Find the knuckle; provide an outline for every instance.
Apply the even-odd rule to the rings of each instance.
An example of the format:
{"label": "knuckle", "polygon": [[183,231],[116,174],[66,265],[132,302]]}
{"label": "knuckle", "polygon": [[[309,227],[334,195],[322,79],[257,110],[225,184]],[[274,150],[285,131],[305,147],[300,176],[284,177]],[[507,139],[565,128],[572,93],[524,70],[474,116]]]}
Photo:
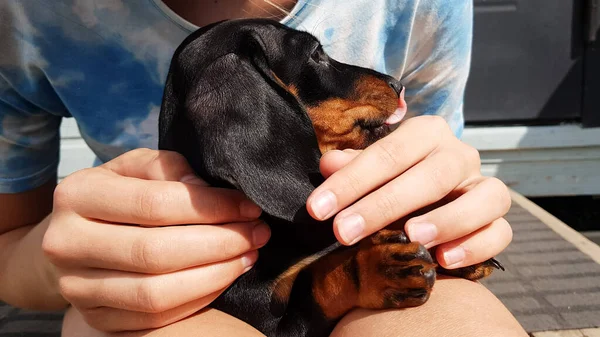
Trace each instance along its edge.
{"label": "knuckle", "polygon": [[156,156],[158,156],[158,151],[147,148],[137,148],[127,152],[122,156],[126,157],[124,156],[130,157],[128,156],[135,157]]}
{"label": "knuckle", "polygon": [[[150,167],[154,166],[156,164],[160,164],[165,154],[159,151],[155,151],[149,150],[150,151],[145,151],[142,153],[140,153],[140,156],[147,157],[149,157],[148,162]],[[149,149],[142,149],[144,150],[148,150]]]}
{"label": "knuckle", "polygon": [[71,174],[71,176],[67,176],[64,180],[57,184],[54,191],[53,195],[54,209],[59,209],[68,207],[69,203],[69,200],[71,200],[76,192],[76,185],[71,183],[73,178]]}
{"label": "knuckle", "polygon": [[48,230],[44,236],[42,242],[42,250],[46,258],[48,258],[50,262],[54,264],[59,263],[62,259],[64,249],[63,247],[63,243],[59,236],[54,235],[54,231]]}
{"label": "knuckle", "polygon": [[387,193],[379,196],[377,200],[377,208],[381,216],[386,224],[388,224],[396,220],[395,211],[399,204],[398,198],[392,193]]}
{"label": "knuckle", "polygon": [[212,238],[210,242],[216,244],[216,248],[215,252],[219,252],[219,256],[222,259],[228,259],[240,257],[243,254],[247,253],[253,249],[253,230],[257,225],[240,224],[238,228],[234,229],[216,237]]}
{"label": "knuckle", "polygon": [[76,284],[80,283],[74,277],[70,276],[61,276],[58,280],[58,285],[60,294],[68,301],[76,304],[77,300],[80,299],[81,295]]}
{"label": "knuckle", "polygon": [[161,151],[155,151],[148,159],[148,164],[147,166],[148,170],[152,172],[155,177],[159,176],[163,179],[169,180],[177,178],[178,179],[192,172],[192,171],[185,157],[179,153],[172,151],[159,150]]}
{"label": "knuckle", "polygon": [[[453,224],[460,224],[468,220],[469,216],[469,212],[468,208],[464,207],[450,207],[448,209],[449,213],[445,222]],[[448,228],[444,226],[438,226],[438,230],[443,233],[439,236],[450,236],[455,235],[454,232],[450,233],[450,231],[454,231],[459,232],[454,228]]]}
{"label": "knuckle", "polygon": [[229,191],[213,189],[203,192],[202,196],[207,200],[207,204],[197,209],[199,216],[204,219],[203,223],[213,224],[218,223],[229,223],[237,221],[235,220],[241,218],[241,210],[240,206],[244,196],[237,191]]}
{"label": "knuckle", "polygon": [[177,152],[173,151],[161,151],[159,155],[158,154],[154,161],[164,161],[168,162],[169,166],[178,167],[187,167],[188,165],[187,159],[181,154]]}
{"label": "knuckle", "polygon": [[145,159],[149,165],[150,166],[154,164],[159,163],[167,156],[167,152],[170,152],[168,151],[152,150],[145,148],[143,148],[138,150],[142,151],[137,154],[137,155]]}
{"label": "knuckle", "polygon": [[372,145],[376,147],[377,159],[382,166],[387,167],[395,167],[399,165],[399,159],[396,153],[398,151],[398,147],[396,143],[388,139],[384,139]]}
{"label": "knuckle", "polygon": [[242,244],[235,239],[233,235],[227,235],[217,238],[219,239],[212,240],[213,245],[215,252],[219,252],[219,255],[224,258],[233,257],[239,250],[241,254],[241,251],[246,248],[249,249],[248,245]]}
{"label": "knuckle", "polygon": [[432,143],[436,144],[438,148],[447,142],[449,136],[456,138],[448,123],[443,117],[436,115],[423,115],[408,119],[405,123],[408,125],[410,123],[414,123],[414,128],[421,131],[420,136],[430,139]]}
{"label": "knuckle", "polygon": [[159,156],[159,150],[154,150],[147,148],[137,148],[126,152],[122,154],[108,162],[99,167],[110,167],[114,164],[119,165],[119,163],[132,162],[132,161],[136,162],[141,161],[148,163],[153,161],[155,157]]}
{"label": "knuckle", "polygon": [[450,166],[446,167],[433,167],[428,174],[428,178],[431,184],[432,191],[438,198],[446,195],[451,192],[454,187],[451,183],[450,179],[447,179],[448,176],[453,176],[453,170],[456,170]]}
{"label": "knuckle", "polygon": [[430,116],[425,116],[429,118],[428,124],[429,123],[432,128],[439,132],[446,132],[444,133],[450,132],[451,134],[451,130],[449,125],[446,120],[442,117],[437,115],[428,115]]}
{"label": "knuckle", "polygon": [[59,266],[64,262],[69,259],[69,254],[72,249],[69,243],[75,241],[66,238],[74,237],[72,228],[67,223],[67,219],[65,219],[59,214],[53,214],[48,228],[44,234],[41,245],[42,251],[46,258],[52,263]]}
{"label": "knuckle", "polygon": [[93,169],[89,168],[77,171],[69,175],[65,178],[59,183],[57,185],[54,191],[53,197],[54,203],[54,209],[60,209],[69,208],[74,200],[77,200],[77,197],[81,183],[90,173]]}
{"label": "knuckle", "polygon": [[165,266],[162,258],[165,244],[163,240],[158,236],[151,236],[147,237],[140,237],[133,243],[131,253],[131,258],[133,265],[137,266],[147,272],[152,273],[159,273],[165,271]]}
{"label": "knuckle", "polygon": [[162,299],[165,297],[160,295],[160,284],[153,279],[142,279],[137,289],[136,298],[137,304],[141,311],[148,313],[159,313],[167,310],[166,305],[165,307],[166,302]]}
{"label": "knuckle", "polygon": [[491,186],[491,191],[492,189],[497,203],[501,209],[503,213],[508,212],[512,204],[512,200],[507,186],[499,179],[495,177],[491,177],[487,179],[489,179],[489,183]]}
{"label": "knuckle", "polygon": [[159,223],[164,222],[167,218],[167,210],[169,198],[168,193],[160,193],[153,188],[147,186],[138,196],[137,207],[138,211],[137,215],[141,218],[146,219],[152,222]]}
{"label": "knuckle", "polygon": [[512,240],[513,236],[513,231],[511,226],[509,222],[504,218],[498,218],[493,224],[501,228],[501,237],[503,237],[506,239],[502,242],[506,243],[499,249],[503,249],[505,248],[509,245]]}
{"label": "knuckle", "polygon": [[224,214],[239,216],[239,208],[232,207],[232,203],[230,199],[223,195],[219,194],[212,195],[212,207],[203,210],[203,217],[207,218],[208,222],[215,222],[220,221]]}
{"label": "knuckle", "polygon": [[89,184],[90,180],[94,180],[103,177],[102,168],[86,168],[77,171],[69,175],[56,185],[53,195],[54,209],[68,209],[73,207],[75,203],[81,202],[81,195],[86,193],[82,193]]}
{"label": "knuckle", "polygon": [[344,182],[343,186],[344,186],[350,191],[352,195],[360,195],[360,192],[361,180],[355,171],[347,171],[344,177]]}
{"label": "knuckle", "polygon": [[424,115],[413,118],[414,122],[422,125],[423,129],[431,131],[432,134],[436,134],[441,135],[449,133],[451,134],[452,132],[449,125],[446,120],[442,117],[437,115]]}
{"label": "knuckle", "polygon": [[476,168],[477,171],[479,171],[481,166],[481,160],[479,151],[474,147],[462,142],[461,143],[463,147],[463,150],[462,150],[464,158],[466,164],[472,167]]}

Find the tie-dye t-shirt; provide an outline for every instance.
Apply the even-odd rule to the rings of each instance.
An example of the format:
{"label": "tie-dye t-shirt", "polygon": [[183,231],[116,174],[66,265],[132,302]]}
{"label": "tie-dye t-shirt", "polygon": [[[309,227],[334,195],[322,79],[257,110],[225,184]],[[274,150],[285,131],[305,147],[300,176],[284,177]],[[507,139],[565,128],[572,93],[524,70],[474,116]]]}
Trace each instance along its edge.
{"label": "tie-dye t-shirt", "polygon": [[[141,147],[157,148],[157,119],[165,80],[172,54],[180,42],[197,27],[179,17],[159,0],[1,0],[0,5],[0,193],[15,193],[32,189],[56,176],[60,143],[59,127],[63,117],[76,119],[82,136],[101,163],[129,150]],[[326,51],[333,57],[343,62],[372,68],[400,79],[407,88],[408,117],[425,114],[442,115],[459,136],[463,127],[462,108],[464,91],[470,64],[472,29],[472,0],[299,0],[291,13],[281,22],[291,27],[310,32],[320,39]]]}

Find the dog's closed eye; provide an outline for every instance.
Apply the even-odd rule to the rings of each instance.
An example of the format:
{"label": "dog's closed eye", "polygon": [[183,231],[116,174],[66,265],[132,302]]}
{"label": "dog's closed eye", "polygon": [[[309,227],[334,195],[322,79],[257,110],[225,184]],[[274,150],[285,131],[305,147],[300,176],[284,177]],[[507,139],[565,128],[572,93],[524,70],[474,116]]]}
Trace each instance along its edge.
{"label": "dog's closed eye", "polygon": [[[284,43],[275,55],[285,55],[285,62],[271,61],[275,66],[272,70],[283,85],[304,107],[314,126],[321,153],[332,149],[355,148],[363,148],[391,132],[389,125],[399,123],[406,111],[406,106],[400,95],[403,87],[398,81],[391,77],[367,69],[341,63],[327,55],[320,44],[311,35],[300,33],[300,37],[294,36],[295,43]],[[299,49],[305,50],[306,58],[295,56]]]}

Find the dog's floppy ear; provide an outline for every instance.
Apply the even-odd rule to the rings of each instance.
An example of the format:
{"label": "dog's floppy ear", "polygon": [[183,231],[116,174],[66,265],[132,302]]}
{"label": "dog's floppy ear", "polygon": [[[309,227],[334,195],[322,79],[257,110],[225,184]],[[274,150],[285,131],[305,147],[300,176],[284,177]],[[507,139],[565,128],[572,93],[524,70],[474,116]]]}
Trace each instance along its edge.
{"label": "dog's floppy ear", "polygon": [[[164,94],[170,96],[171,104],[164,104],[161,113],[161,147],[182,153],[199,175],[213,185],[222,186],[233,186],[241,190],[271,216],[291,221],[300,214],[306,216],[305,203],[309,194],[323,179],[319,172],[320,154],[315,133],[310,119],[295,97],[287,90],[270,69],[259,37],[251,36],[239,51],[222,55],[203,69],[193,69],[184,65],[173,67]],[[185,97],[176,97],[174,86],[183,82],[187,85]],[[175,73],[175,69],[185,69],[185,72]]]}

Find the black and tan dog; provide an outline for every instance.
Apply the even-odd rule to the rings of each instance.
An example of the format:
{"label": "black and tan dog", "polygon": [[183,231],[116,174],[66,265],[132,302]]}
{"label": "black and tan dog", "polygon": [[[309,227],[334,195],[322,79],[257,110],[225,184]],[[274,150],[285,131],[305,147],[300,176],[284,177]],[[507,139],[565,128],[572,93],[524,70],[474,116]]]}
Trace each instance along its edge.
{"label": "black and tan dog", "polygon": [[[160,149],[177,151],[184,155],[198,175],[214,186],[240,189],[264,210],[262,219],[271,226],[272,235],[253,269],[239,278],[212,306],[246,321],[268,336],[327,336],[340,317],[355,307],[378,309],[418,306],[428,299],[436,277],[436,266],[429,252],[417,243],[411,243],[401,230],[383,230],[348,248],[336,244],[331,221],[319,222],[308,216],[305,205],[308,195],[324,180],[318,171],[321,153],[331,149],[362,149],[388,134],[391,127],[385,123],[398,107],[402,85],[393,78],[371,70],[341,63],[328,57],[315,37],[268,20],[253,19],[221,22],[202,28],[188,37],[175,52],[166,84],[160,118]],[[493,259],[482,264],[448,273],[472,279],[488,275],[497,264]]]}

